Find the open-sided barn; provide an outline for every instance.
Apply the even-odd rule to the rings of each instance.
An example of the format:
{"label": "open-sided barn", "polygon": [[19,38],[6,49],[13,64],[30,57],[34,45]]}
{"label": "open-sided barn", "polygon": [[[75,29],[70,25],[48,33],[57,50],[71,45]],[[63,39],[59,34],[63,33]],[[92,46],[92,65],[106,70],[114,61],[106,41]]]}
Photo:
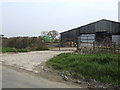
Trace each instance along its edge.
{"label": "open-sided barn", "polygon": [[75,28],[71,30],[66,31],[61,33],[61,45],[64,46],[69,45],[65,43],[74,43],[74,44],[78,42],[78,37],[83,38],[84,36],[88,36],[87,37],[90,41],[90,38],[92,38],[90,42],[96,41],[97,42],[104,42],[102,41],[107,42],[107,41],[111,42],[115,42],[116,44],[120,44],[120,22],[111,21],[109,20],[104,19],[97,21],[83,26],[76,28]]}

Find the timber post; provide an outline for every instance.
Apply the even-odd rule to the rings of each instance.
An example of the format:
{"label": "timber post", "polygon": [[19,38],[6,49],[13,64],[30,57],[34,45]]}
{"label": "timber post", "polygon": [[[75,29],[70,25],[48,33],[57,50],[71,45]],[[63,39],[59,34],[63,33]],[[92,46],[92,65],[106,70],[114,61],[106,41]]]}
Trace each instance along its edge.
{"label": "timber post", "polygon": [[80,36],[78,36],[77,39],[77,52],[79,50],[80,42]]}

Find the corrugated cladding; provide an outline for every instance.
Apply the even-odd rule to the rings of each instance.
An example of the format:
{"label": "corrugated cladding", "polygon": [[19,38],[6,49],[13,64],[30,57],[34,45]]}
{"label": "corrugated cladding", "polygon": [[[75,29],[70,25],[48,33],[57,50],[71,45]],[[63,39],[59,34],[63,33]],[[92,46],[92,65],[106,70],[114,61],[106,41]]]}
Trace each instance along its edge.
{"label": "corrugated cladding", "polygon": [[120,35],[120,23],[118,22],[116,22],[108,20],[102,19],[104,20],[99,20],[99,21],[88,24],[74,29],[61,33],[61,38],[62,42],[64,38],[65,41],[65,39],[69,39],[76,40],[76,38],[82,34],[95,34],[97,32],[109,32],[114,35]]}
{"label": "corrugated cladding", "polygon": [[103,31],[107,32],[111,32],[113,34],[120,34],[120,23],[115,22],[106,20],[102,20],[96,23],[95,24],[95,31],[98,32],[105,32]]}
{"label": "corrugated cladding", "polygon": [[61,40],[64,39],[65,41],[68,40],[72,40],[76,41],[77,30],[75,29],[73,30],[71,30],[61,34]]}
{"label": "corrugated cladding", "polygon": [[90,34],[95,33],[95,24],[90,24],[88,25],[87,25],[80,27],[80,34]]}
{"label": "corrugated cladding", "polygon": [[120,23],[111,23],[113,24],[112,29],[113,34],[116,35],[120,35]]}
{"label": "corrugated cladding", "polygon": [[89,24],[78,28],[80,28],[80,34],[86,34],[84,33],[88,34],[92,34],[98,32],[111,32],[113,34],[120,34],[120,23],[110,21],[106,20],[102,20],[98,21],[94,23]]}

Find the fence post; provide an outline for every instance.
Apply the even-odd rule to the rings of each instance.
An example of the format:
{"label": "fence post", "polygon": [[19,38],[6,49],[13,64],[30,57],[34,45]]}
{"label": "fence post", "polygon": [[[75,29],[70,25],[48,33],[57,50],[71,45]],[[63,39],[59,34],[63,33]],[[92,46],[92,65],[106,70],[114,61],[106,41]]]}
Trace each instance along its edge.
{"label": "fence post", "polygon": [[77,41],[77,52],[79,50],[80,42],[80,36],[78,36]]}
{"label": "fence post", "polygon": [[93,52],[95,52],[95,42],[93,42]]}
{"label": "fence post", "polygon": [[60,50],[60,42],[59,44],[59,52]]}
{"label": "fence post", "polygon": [[116,46],[115,42],[113,43],[114,47],[114,53],[116,53]]}

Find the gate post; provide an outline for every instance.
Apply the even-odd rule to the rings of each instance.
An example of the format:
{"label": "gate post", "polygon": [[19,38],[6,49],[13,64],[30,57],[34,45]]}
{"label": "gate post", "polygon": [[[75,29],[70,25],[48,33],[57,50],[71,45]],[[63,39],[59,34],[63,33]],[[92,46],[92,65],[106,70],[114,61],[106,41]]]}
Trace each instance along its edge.
{"label": "gate post", "polygon": [[114,41],[114,53],[116,53],[116,43]]}
{"label": "gate post", "polygon": [[80,42],[80,36],[78,36],[77,39],[77,52],[79,50]]}

